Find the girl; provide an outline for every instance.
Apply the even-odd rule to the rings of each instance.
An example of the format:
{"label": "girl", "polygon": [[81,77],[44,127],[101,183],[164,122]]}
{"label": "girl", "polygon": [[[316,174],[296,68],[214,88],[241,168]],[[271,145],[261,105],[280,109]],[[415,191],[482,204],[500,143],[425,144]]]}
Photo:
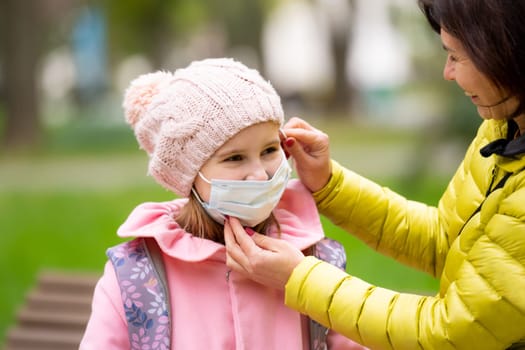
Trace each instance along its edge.
{"label": "girl", "polygon": [[125,95],[124,104],[126,119],[133,128],[139,144],[149,155],[149,174],[160,184],[182,198],[167,203],[145,203],[137,207],[117,232],[120,237],[133,239],[108,251],[109,260],[94,293],[92,312],[80,349],[323,349],[326,343],[329,349],[357,349],[361,346],[331,331],[325,339],[308,337],[317,333],[306,317],[286,307],[283,302],[283,292],[257,283],[227,268],[223,226],[226,219],[239,220],[248,234],[257,231],[286,241],[303,251],[307,251],[325,238],[315,204],[310,194],[298,180],[289,180],[291,171],[281,146],[279,131],[283,121],[283,110],[275,90],[258,73],[231,59],[207,59],[171,73],[161,72],[144,75],[133,81]]}

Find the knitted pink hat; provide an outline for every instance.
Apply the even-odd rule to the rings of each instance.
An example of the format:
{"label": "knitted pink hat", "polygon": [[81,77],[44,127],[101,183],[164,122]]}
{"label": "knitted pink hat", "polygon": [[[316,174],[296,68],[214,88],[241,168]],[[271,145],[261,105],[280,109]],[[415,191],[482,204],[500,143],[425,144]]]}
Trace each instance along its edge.
{"label": "knitted pink hat", "polygon": [[221,58],[193,62],[186,68],[177,70],[173,73],[160,71],[140,76],[131,83],[125,94],[123,104],[126,119],[133,129],[139,144],[149,155],[149,173],[159,184],[183,197],[189,196],[194,180],[203,164],[212,156],[214,152],[239,131],[257,123],[271,121],[281,125],[285,119],[279,96],[269,82],[265,81],[256,70],[250,69],[233,59]]}

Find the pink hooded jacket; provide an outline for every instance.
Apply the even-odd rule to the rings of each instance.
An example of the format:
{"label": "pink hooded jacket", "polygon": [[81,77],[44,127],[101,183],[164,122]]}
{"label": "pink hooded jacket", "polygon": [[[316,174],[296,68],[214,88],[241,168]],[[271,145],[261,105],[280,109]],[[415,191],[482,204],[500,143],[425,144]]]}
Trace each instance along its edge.
{"label": "pink hooded jacket", "polygon": [[[137,207],[117,232],[121,238],[154,237],[162,250],[170,295],[172,322],[172,349],[212,350],[217,349],[298,349],[309,349],[307,318],[285,306],[283,292],[265,287],[229,270],[225,263],[225,246],[212,241],[195,237],[181,229],[173,219],[188,200],[179,199],[170,202],[158,203],[145,203]],[[92,305],[92,313],[79,350],[94,350],[131,349],[120,290],[112,264],[108,260],[104,272],[95,289]],[[302,250],[314,244],[324,237],[323,231],[317,210],[311,195],[298,180],[291,180],[279,204],[274,213],[281,226],[281,238]],[[329,349],[362,349],[359,345],[331,331],[328,338]]]}

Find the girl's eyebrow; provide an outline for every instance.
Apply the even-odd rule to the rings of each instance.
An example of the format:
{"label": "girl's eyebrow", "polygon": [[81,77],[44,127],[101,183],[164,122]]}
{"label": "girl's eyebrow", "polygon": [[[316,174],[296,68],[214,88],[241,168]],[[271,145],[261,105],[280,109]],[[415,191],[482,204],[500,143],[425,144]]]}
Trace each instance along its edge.
{"label": "girl's eyebrow", "polygon": [[242,150],[236,149],[229,149],[227,150],[223,150],[225,151],[215,153],[212,157],[215,158],[222,158],[236,154],[242,153]]}

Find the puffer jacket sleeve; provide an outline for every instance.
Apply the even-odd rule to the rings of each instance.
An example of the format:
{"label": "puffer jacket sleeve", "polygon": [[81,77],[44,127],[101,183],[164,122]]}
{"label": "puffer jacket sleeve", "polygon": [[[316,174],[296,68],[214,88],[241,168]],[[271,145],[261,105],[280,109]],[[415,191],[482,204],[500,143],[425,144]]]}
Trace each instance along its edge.
{"label": "puffer jacket sleeve", "polygon": [[340,166],[337,162],[332,161],[333,172],[329,183],[325,188],[314,194],[320,213],[324,215],[337,225],[359,238],[373,249],[394,258],[398,261],[426,272],[436,277],[440,275],[449,247],[449,239],[440,220],[438,209],[418,202],[408,200],[392,191]]}
{"label": "puffer jacket sleeve", "polygon": [[120,290],[112,264],[108,261],[105,266],[105,270],[103,275],[96,285],[92,302],[92,312],[82,340],[80,345],[79,350],[119,350],[130,349],[127,324],[125,319]]}
{"label": "puffer jacket sleeve", "polygon": [[372,349],[398,349],[403,350],[420,349],[418,342],[418,310],[428,297],[396,293],[392,291],[373,286],[356,277],[350,276],[343,271],[329,264],[310,256],[304,259],[302,263],[297,266],[286,286],[285,303],[290,307],[308,315],[322,324],[351,339]]}

